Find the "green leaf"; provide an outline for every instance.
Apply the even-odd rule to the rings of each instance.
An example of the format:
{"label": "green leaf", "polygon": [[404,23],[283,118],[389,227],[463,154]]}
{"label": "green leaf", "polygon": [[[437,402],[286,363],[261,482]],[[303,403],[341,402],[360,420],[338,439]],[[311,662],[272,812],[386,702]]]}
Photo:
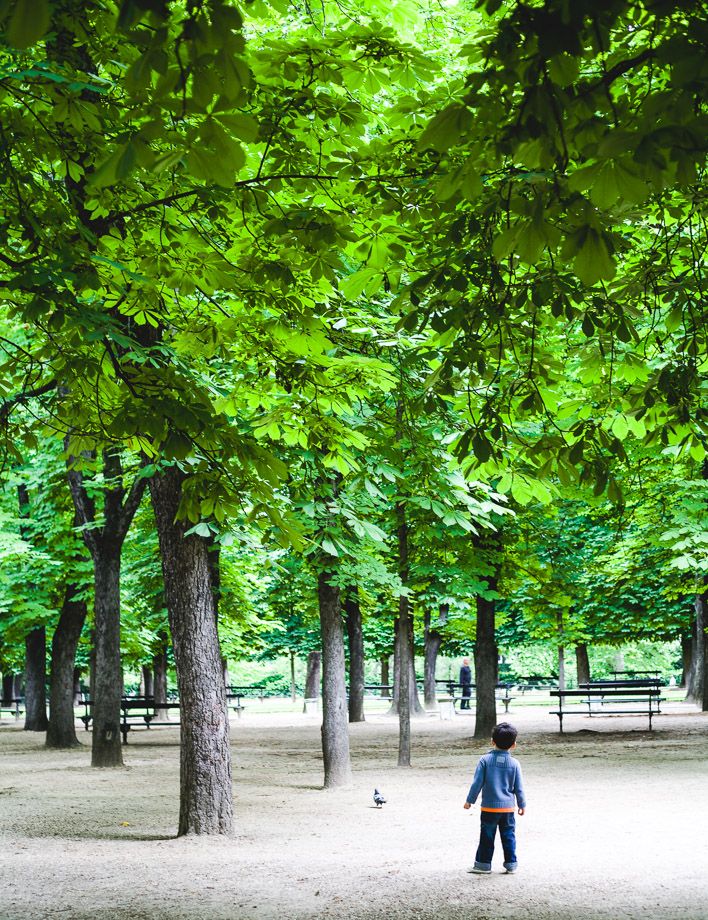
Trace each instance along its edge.
{"label": "green leaf", "polygon": [[48,0],[18,0],[6,31],[6,37],[9,44],[19,49],[24,49],[28,48],[40,40],[49,29],[51,18],[51,8]]}
{"label": "green leaf", "polygon": [[592,228],[588,228],[587,234],[583,243],[574,260],[574,270],[581,281],[587,286],[591,286],[601,280],[611,280],[615,274],[615,263],[609,253],[604,240],[600,234]]}

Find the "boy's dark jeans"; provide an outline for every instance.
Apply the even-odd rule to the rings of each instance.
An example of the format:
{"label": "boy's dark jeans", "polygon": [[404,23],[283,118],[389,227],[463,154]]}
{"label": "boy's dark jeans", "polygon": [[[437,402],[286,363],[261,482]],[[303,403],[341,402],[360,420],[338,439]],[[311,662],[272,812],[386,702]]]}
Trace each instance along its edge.
{"label": "boy's dark jeans", "polygon": [[513,812],[491,812],[481,811],[481,817],[480,840],[475,859],[475,868],[490,870],[494,851],[494,845],[497,827],[498,826],[504,854],[504,866],[507,870],[516,868],[515,816]]}

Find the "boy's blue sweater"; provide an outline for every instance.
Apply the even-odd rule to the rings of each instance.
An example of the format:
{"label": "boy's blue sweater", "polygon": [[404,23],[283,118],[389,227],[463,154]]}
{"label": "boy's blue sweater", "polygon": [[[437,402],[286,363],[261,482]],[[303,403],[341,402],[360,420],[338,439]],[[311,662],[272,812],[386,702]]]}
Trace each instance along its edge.
{"label": "boy's blue sweater", "polygon": [[526,802],[520,764],[508,751],[494,749],[480,758],[467,799],[469,803],[474,804],[481,791],[482,795],[481,807],[491,809],[514,809],[516,800],[518,807],[525,808]]}

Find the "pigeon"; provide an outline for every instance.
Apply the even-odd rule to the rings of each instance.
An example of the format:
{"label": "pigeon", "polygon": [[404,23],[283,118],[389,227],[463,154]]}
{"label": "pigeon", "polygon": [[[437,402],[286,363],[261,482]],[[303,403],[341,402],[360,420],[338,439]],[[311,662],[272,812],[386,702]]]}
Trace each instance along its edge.
{"label": "pigeon", "polygon": [[378,789],[375,788],[373,798],[376,806],[379,807],[383,805],[386,801],[382,794],[380,793]]}

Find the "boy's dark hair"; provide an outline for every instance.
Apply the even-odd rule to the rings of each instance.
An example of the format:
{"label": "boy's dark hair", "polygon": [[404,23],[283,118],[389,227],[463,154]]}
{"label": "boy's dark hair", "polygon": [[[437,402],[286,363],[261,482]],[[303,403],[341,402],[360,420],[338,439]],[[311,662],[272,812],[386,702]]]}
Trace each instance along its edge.
{"label": "boy's dark hair", "polygon": [[504,750],[510,749],[517,739],[518,733],[517,729],[511,724],[507,722],[501,722],[494,727],[492,734],[492,739],[497,748]]}

